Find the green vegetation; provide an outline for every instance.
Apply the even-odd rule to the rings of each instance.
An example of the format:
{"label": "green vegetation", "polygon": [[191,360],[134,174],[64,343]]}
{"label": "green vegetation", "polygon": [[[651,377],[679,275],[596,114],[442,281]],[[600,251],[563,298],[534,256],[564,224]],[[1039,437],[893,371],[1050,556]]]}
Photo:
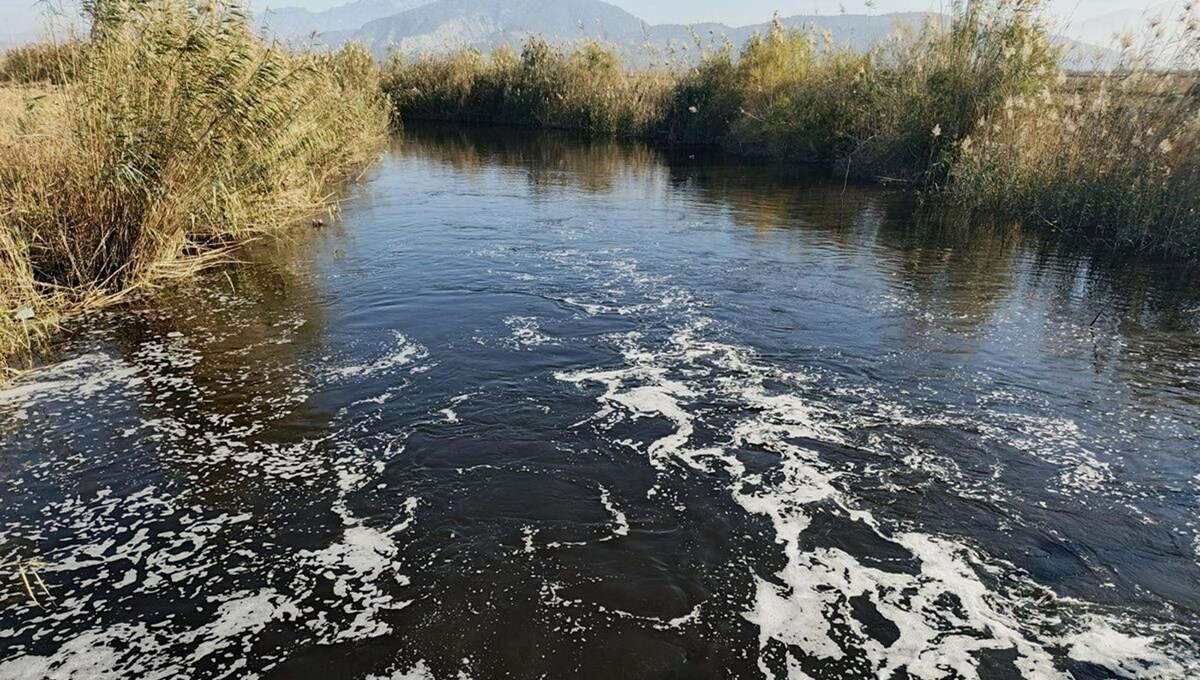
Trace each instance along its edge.
{"label": "green vegetation", "polygon": [[670,74],[640,73],[624,68],[616,52],[590,40],[567,52],[536,38],[528,41],[520,55],[510,49],[500,49],[488,57],[470,49],[440,57],[423,57],[408,61],[395,54],[385,68],[384,87],[403,116],[414,119],[503,124],[581,130],[594,133],[628,136],[648,136],[661,116],[664,100],[672,81]]}
{"label": "green vegetation", "polygon": [[1139,48],[1127,37],[1124,41],[1124,69],[1114,74],[1099,74],[1073,82],[1062,80],[1031,95],[1010,97],[1001,106],[989,111],[971,137],[964,137],[948,191],[954,199],[980,209],[1024,217],[1031,221],[1119,247],[1195,258],[1200,255],[1200,88],[1194,72],[1200,51],[1200,21],[1191,12],[1192,4],[1174,31],[1160,24],[1154,27],[1155,41]]}
{"label": "green vegetation", "polygon": [[322,207],[335,184],[372,160],[386,139],[389,111],[373,58],[357,46],[326,54],[297,52],[257,39],[246,15],[235,6],[190,0],[94,0],[86,4],[92,35],[77,46],[77,72],[67,85],[45,92],[17,91],[18,104],[0,112],[0,207],[0,357],[15,357],[53,326],[59,314],[117,301],[168,278],[182,276],[227,257],[232,248],[261,235],[276,232]]}
{"label": "green vegetation", "polygon": [[57,42],[53,41],[46,41],[27,45],[15,47],[0,55],[0,83],[11,84],[30,84],[39,83],[64,84],[74,79],[77,75],[80,53],[80,45],[74,41]]}
{"label": "green vegetation", "polygon": [[592,41],[568,52],[531,40],[520,53],[505,49],[488,58],[470,50],[409,61],[394,59],[385,69],[385,86],[402,118],[467,121],[582,130],[591,133],[653,138],[672,143],[720,145],[740,153],[832,165],[847,176],[898,180],[974,209],[1078,233],[1106,244],[1187,257],[1200,255],[1200,176],[1200,89],[1180,85],[1179,71],[1195,68],[1200,51],[1200,25],[1191,2],[1175,28],[1158,27],[1157,54],[1127,46],[1123,67],[1093,87],[1075,84],[1060,70],[1061,51],[1052,45],[1041,16],[1042,0],[973,0],[953,3],[949,22],[900,32],[866,54],[840,48],[826,35],[776,26],[735,53],[729,48],[703,57],[697,66],[645,73],[624,67],[616,52]]}
{"label": "green vegetation", "polygon": [[198,0],[90,0],[86,3],[88,38],[19,48],[0,57],[0,62],[0,241],[0,367],[53,329],[61,315],[114,301],[226,258],[232,249],[322,208],[333,185],[371,161],[386,136],[390,108],[400,117],[582,130],[592,134],[651,138],[670,143],[719,145],[743,153],[828,164],[847,176],[889,178],[981,211],[1073,233],[1109,245],[1195,258],[1200,249],[1200,88],[1191,74],[1200,55],[1200,23],[1190,2],[1175,27],[1157,26],[1152,48],[1126,41],[1122,69],[1102,76],[1070,78],[1059,69],[1061,58],[1040,18],[1041,0],[972,0],[954,3],[949,22],[902,32],[865,54],[837,47],[828,36],[776,26],[735,53],[729,46],[689,66],[650,71],[629,69],[614,50],[592,41],[565,50],[536,39],[488,56],[472,51],[389,61],[382,70],[365,50],[354,45],[329,54],[295,50],[257,38],[238,5]]}
{"label": "green vegetation", "polygon": [[590,41],[567,53],[532,39],[520,54],[504,49],[489,58],[470,50],[408,62],[397,58],[385,69],[385,87],[403,118],[477,121],[572,129],[631,136],[659,136],[674,142],[724,145],[750,153],[808,160],[857,161],[865,174],[891,173],[922,181],[931,171],[942,177],[955,143],[970,132],[981,113],[998,106],[1008,97],[1032,93],[1040,82],[1053,77],[1058,54],[1048,43],[1033,0],[973,2],[955,8],[950,26],[929,25],[864,54],[834,46],[829,36],[785,27],[777,21],[769,34],[756,36],[735,56],[730,48],[705,56],[697,67],[641,74],[623,67],[617,52]]}

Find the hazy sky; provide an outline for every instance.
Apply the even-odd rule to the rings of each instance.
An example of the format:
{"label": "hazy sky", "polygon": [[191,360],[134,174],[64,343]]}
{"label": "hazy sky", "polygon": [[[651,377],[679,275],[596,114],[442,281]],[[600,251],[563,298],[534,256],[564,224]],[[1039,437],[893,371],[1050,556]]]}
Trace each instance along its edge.
{"label": "hazy sky", "polygon": [[40,14],[38,7],[29,0],[0,0],[0,31],[11,30],[22,30],[34,24]]}
{"label": "hazy sky", "polygon": [[[743,25],[765,21],[777,10],[783,15],[812,14],[838,14],[844,8],[847,13],[863,13],[867,11],[864,0],[607,0],[652,23],[685,23],[703,21],[716,21],[732,25]],[[1146,8],[1163,2],[1163,0],[1050,0],[1050,9],[1061,18],[1071,16],[1077,21],[1120,10]],[[874,12],[881,13],[946,9],[950,0],[876,0]]]}
{"label": "hazy sky", "polygon": [[[651,23],[693,23],[714,20],[736,26],[765,21],[777,10],[784,15],[807,14],[837,14],[843,6],[848,13],[865,12],[864,0],[608,0]],[[1050,0],[1051,9],[1060,17],[1081,20],[1124,9],[1140,9],[1161,4],[1164,0]],[[40,11],[36,0],[0,0],[0,36],[22,33],[35,28]],[[947,7],[949,0],[876,0],[875,13],[937,9]],[[343,4],[348,0],[271,0],[270,4],[276,6],[294,5],[317,9]],[[262,4],[265,0],[255,0],[255,4]]]}

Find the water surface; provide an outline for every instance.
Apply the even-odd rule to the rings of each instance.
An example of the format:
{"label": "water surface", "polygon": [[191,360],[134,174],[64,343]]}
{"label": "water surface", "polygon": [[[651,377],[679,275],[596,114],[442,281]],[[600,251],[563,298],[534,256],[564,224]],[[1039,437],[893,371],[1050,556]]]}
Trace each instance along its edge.
{"label": "water surface", "polygon": [[668,158],[646,147],[522,133],[410,130],[351,195],[336,225],[251,251],[245,263],[213,272],[196,284],[85,321],[53,362],[0,392],[0,562],[41,557],[52,598],[33,605],[15,571],[5,570],[0,598],[0,678],[886,678],[1200,678],[1200,338],[1200,289],[1194,269],[1066,252],[1038,240],[934,218],[902,193],[716,158]]}

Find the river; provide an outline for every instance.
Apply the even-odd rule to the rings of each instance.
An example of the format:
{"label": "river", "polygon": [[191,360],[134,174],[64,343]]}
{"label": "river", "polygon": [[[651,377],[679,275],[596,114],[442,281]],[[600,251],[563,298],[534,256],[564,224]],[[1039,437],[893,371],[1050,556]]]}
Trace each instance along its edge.
{"label": "river", "polygon": [[409,130],[349,194],[336,221],[245,252],[242,262],[74,325],[48,365],[0,390],[0,563],[41,559],[33,602],[16,567],[0,569],[0,678],[293,678],[382,680],[464,678],[1161,678],[1200,678],[1200,272],[1193,268],[1067,249],[1047,239],[948,217],[896,189],[863,186],[790,168],[557,135],[445,128]]}

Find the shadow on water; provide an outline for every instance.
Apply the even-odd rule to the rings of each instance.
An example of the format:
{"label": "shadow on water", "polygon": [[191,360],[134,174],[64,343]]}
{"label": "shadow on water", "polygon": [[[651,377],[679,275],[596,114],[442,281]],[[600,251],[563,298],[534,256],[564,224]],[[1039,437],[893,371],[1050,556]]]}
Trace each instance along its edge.
{"label": "shadow on water", "polygon": [[795,247],[829,248],[874,258],[876,267],[918,295],[922,309],[945,305],[950,315],[968,324],[984,324],[996,314],[998,302],[1021,290],[1056,298],[1057,311],[1133,334],[1152,332],[1195,334],[1200,328],[1200,265],[1109,253],[1043,233],[921,202],[912,192],[841,180],[824,170],[803,165],[756,162],[710,150],[673,152],[630,141],[587,139],[564,133],[437,125],[413,125],[393,143],[396,154],[430,159],[469,176],[500,167],[525,177],[532,195],[549,201],[561,187],[606,196],[636,184],[645,192],[664,196],[681,195],[705,208],[723,212],[755,233],[789,229],[802,235]]}

